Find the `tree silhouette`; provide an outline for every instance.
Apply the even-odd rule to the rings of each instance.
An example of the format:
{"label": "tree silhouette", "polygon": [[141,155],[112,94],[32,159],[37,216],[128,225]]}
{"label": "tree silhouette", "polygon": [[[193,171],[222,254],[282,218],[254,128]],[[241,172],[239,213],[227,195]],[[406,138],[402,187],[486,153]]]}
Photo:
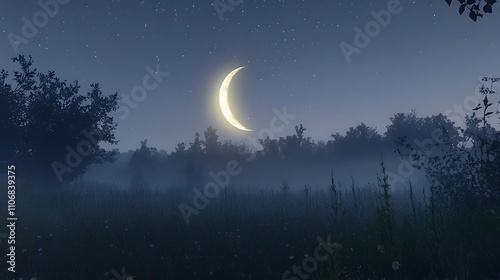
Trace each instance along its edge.
{"label": "tree silhouette", "polygon": [[204,133],[205,140],[202,142],[205,148],[205,153],[208,155],[214,155],[220,152],[220,142],[218,142],[219,135],[218,137],[217,133],[217,129],[216,129],[211,126],[210,125]]}
{"label": "tree silhouette", "polygon": [[[296,160],[304,157],[307,152],[305,149],[310,148],[311,142],[310,137],[304,137],[304,132],[306,129],[300,123],[300,126],[295,126],[295,134],[291,135],[292,136],[281,137],[276,141],[268,138],[259,140],[260,144],[263,145],[265,153],[269,153],[268,156],[273,156],[277,155],[281,158],[288,160]],[[278,147],[278,153],[276,150],[276,143]]]}
{"label": "tree silhouette", "polygon": [[133,153],[129,162],[129,166],[131,169],[140,171],[143,169],[151,169],[156,166],[158,162],[159,154],[157,149],[152,147],[148,147],[147,143],[147,139],[143,140],[145,141],[140,141],[141,147]]}
{"label": "tree silhouette", "polygon": [[454,125],[452,121],[445,116],[441,114],[428,117],[418,118],[414,110],[410,113],[399,113],[390,118],[391,124],[387,126],[387,130],[385,134],[386,139],[393,143],[401,143],[402,140],[407,143],[414,143],[428,140],[433,142],[436,134],[443,131],[447,133],[448,141],[450,141],[450,145],[457,145],[461,140],[458,129]]}
{"label": "tree silhouette", "polygon": [[382,136],[377,132],[376,128],[370,127],[363,123],[361,123],[355,127],[349,128],[345,135],[338,133],[332,134],[333,141],[331,144],[333,147],[334,156],[359,155],[364,153],[371,152],[379,152],[379,147],[382,143]]}
{"label": "tree silhouette", "polygon": [[262,155],[268,159],[276,159],[280,157],[280,150],[278,142],[276,139],[272,139],[268,136],[264,139],[259,139],[259,143],[263,146]]}
{"label": "tree silhouette", "polygon": [[150,184],[146,178],[152,173],[158,172],[159,168],[160,156],[157,149],[152,147],[148,147],[147,143],[147,139],[143,140],[145,141],[140,141],[141,147],[134,152],[131,157],[129,162],[129,166],[132,177],[131,185],[133,190],[143,190],[149,188]]}
{"label": "tree silhouette", "polygon": [[[184,166],[181,170],[181,174],[182,173],[186,179],[187,185],[191,187],[199,187],[202,183],[202,161],[203,151],[202,142],[200,139],[200,134],[195,132],[195,137],[194,142],[190,143],[190,147],[186,150],[183,165]],[[181,146],[179,148],[183,149]]]}
{"label": "tree silhouette", "polygon": [[20,64],[22,71],[14,71],[13,80],[15,87],[8,83],[9,73],[3,69],[0,76],[0,136],[0,160],[11,160],[16,157],[19,163],[27,167],[31,176],[48,183],[58,183],[72,180],[86,171],[89,164],[113,161],[117,150],[109,151],[100,148],[100,142],[116,144],[114,133],[116,126],[109,114],[117,109],[117,93],[104,97],[98,84],[92,84],[90,91],[85,94],[79,94],[80,87],[77,80],[70,84],[57,78],[54,71],[50,71],[46,74],[37,72],[37,69],[32,69],[33,61],[32,57],[26,58],[21,55],[11,60]]}
{"label": "tree silhouette", "polygon": [[[488,96],[494,94],[492,84],[489,89],[482,86],[481,91],[485,96],[482,103],[477,106],[471,115],[465,115],[465,128],[455,128],[447,118],[441,115],[423,118],[415,118],[420,136],[420,141],[407,142],[403,139],[401,148],[406,151],[405,158],[408,154],[414,167],[423,168],[430,180],[430,187],[434,195],[458,216],[463,214],[472,215],[478,214],[483,215],[484,211],[488,211],[500,202],[500,132],[488,123],[488,118],[494,114],[492,107],[495,103],[489,101]],[[442,132],[439,137],[433,136],[428,138],[430,128],[440,128]],[[484,78],[483,81],[492,83],[500,81],[498,78]],[[388,134],[394,134],[394,128],[391,133],[388,127]]]}
{"label": "tree silhouette", "polygon": [[181,153],[185,152],[186,148],[185,147],[185,143],[183,142],[179,143],[178,143],[175,149],[174,153]]}
{"label": "tree silhouette", "polygon": [[203,154],[202,141],[201,142],[200,137],[199,133],[195,133],[195,138],[192,144],[191,142],[188,151],[189,152],[195,156],[201,156],[199,155]]}
{"label": "tree silhouette", "polygon": [[[485,13],[492,13],[492,8],[495,3],[497,3],[497,0],[456,0],[460,3],[459,10],[459,14],[462,15],[466,10],[470,11],[468,13],[470,18],[474,21],[476,22],[478,17],[484,18],[483,17],[483,13],[482,15],[481,11]],[[452,0],[445,0],[448,5],[451,6],[452,2]]]}

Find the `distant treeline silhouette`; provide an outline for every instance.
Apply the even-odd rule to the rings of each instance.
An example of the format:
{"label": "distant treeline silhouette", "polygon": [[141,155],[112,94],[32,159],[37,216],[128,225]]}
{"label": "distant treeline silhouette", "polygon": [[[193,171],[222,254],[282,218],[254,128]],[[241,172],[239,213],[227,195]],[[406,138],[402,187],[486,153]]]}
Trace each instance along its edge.
{"label": "distant treeline silhouette", "polygon": [[[441,114],[428,117],[419,117],[415,112],[394,114],[384,134],[363,123],[349,129],[345,134],[333,133],[328,141],[317,141],[306,136],[306,129],[302,124],[295,126],[295,133],[286,137],[258,139],[260,147],[247,143],[235,143],[230,140],[220,141],[216,129],[211,126],[204,131],[202,140],[198,132],[191,143],[179,143],[173,152],[165,152],[148,146],[147,140],[142,141],[140,147],[132,154],[129,165],[137,185],[147,185],[146,175],[168,171],[184,175],[190,185],[199,185],[203,179],[202,170],[213,169],[223,166],[230,160],[252,162],[252,166],[277,166],[282,162],[321,163],[351,161],[358,161],[371,157],[378,157],[382,154],[392,153],[408,161],[415,167],[425,170],[432,179],[448,189],[470,182],[470,188],[482,194],[497,195],[500,184],[500,134],[488,121],[495,113],[492,106],[497,104],[488,100],[494,92],[483,87],[484,98],[483,103],[474,108],[474,112],[463,120],[464,128],[456,127],[449,118]],[[0,163],[21,165],[24,176],[39,184],[53,186],[72,181],[86,172],[89,165],[112,162],[116,159],[117,150],[106,150],[99,146],[103,143],[117,144],[114,134],[117,125],[111,114],[117,110],[118,94],[104,95],[98,84],[92,84],[90,92],[79,94],[80,87],[77,81],[70,84],[57,78],[54,72],[43,74],[32,68],[33,60],[20,56],[12,60],[20,64],[22,71],[14,71],[14,86],[8,83],[9,73],[3,69],[0,76]],[[492,83],[499,79],[486,79]]]}
{"label": "distant treeline silhouette", "polygon": [[[429,117],[420,117],[413,111],[409,113],[399,113],[391,118],[391,124],[387,126],[387,131],[382,135],[375,129],[363,123],[351,128],[344,134],[336,133],[331,135],[332,139],[327,141],[317,141],[305,136],[306,129],[303,125],[295,126],[295,134],[284,137],[259,139],[261,147],[256,148],[244,143],[236,144],[229,140],[220,143],[216,128],[210,126],[204,133],[204,138],[200,140],[200,134],[196,133],[193,141],[188,146],[182,141],[171,153],[161,152],[147,145],[147,140],[141,141],[141,147],[132,154],[130,162],[131,171],[139,175],[144,172],[159,172],[172,169],[184,174],[192,184],[201,185],[201,171],[203,166],[222,166],[230,160],[244,161],[252,156],[252,164],[266,166],[271,163],[277,166],[281,162],[321,163],[351,161],[360,161],[393,152],[398,156],[406,159],[417,168],[431,168],[428,172],[437,176],[437,172],[462,168],[461,172],[468,172],[467,168],[482,168],[484,175],[491,178],[490,183],[500,185],[498,179],[493,180],[498,172],[491,169],[500,166],[499,132],[488,123],[482,124],[475,114],[465,117],[466,129],[458,128],[445,116],[441,114]],[[489,171],[484,171],[487,166]]]}

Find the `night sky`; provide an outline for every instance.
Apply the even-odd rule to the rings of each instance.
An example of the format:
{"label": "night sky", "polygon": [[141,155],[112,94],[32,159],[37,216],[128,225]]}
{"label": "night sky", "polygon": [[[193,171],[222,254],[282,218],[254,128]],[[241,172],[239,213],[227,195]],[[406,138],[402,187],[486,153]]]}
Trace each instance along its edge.
{"label": "night sky", "polygon": [[[459,15],[457,2],[451,8],[443,1],[400,1],[399,14],[393,14],[389,24],[381,29],[359,53],[352,54],[349,64],[340,47],[342,42],[354,45],[355,27],[362,29],[374,19],[371,11],[387,10],[389,1],[245,1],[239,4],[234,0],[232,10],[219,14],[211,1],[126,1],[122,0],[60,1],[58,13],[48,17],[46,24],[40,27],[33,38],[14,44],[12,34],[22,37],[23,17],[33,24],[33,16],[43,10],[37,1],[5,0],[0,5],[0,62],[1,68],[11,71],[19,68],[10,59],[18,54],[33,55],[36,68],[44,72],[54,70],[58,76],[69,81],[78,80],[85,92],[91,83],[99,82],[105,94],[130,95],[133,88],[141,84],[148,72],[147,67],[170,73],[157,86],[124,117],[117,112],[115,116],[118,123],[116,134],[120,150],[136,149],[146,137],[151,146],[171,151],[178,142],[192,142],[195,132],[203,132],[210,124],[217,128],[222,139],[242,140],[268,126],[275,107],[280,110],[286,105],[288,112],[297,116],[277,137],[291,134],[296,124],[304,124],[306,135],[316,139],[328,140],[333,132],[344,133],[348,128],[363,122],[383,133],[393,114],[414,109],[421,116],[443,113],[474,93],[482,76],[500,76],[500,39],[498,32],[500,17],[496,12],[474,22],[465,15]],[[217,103],[218,90],[223,79],[230,71],[241,66],[246,66],[234,78],[230,89],[231,107],[238,120],[254,132],[240,132],[223,119]]]}

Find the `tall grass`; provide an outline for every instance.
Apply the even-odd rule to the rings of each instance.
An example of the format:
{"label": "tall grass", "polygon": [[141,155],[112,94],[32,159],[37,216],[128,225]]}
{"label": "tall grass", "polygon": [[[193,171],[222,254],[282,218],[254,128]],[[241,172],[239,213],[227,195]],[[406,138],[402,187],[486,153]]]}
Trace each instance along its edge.
{"label": "tall grass", "polygon": [[[332,171],[329,188],[306,187],[301,191],[291,192],[289,182],[260,192],[250,190],[249,186],[240,187],[230,186],[221,191],[198,216],[193,216],[190,224],[186,225],[177,207],[180,202],[190,202],[192,194],[178,188],[172,188],[164,192],[142,191],[135,189],[129,192],[102,186],[81,185],[44,195],[25,186],[19,186],[18,201],[19,225],[17,232],[18,277],[53,280],[62,279],[110,279],[110,272],[124,270],[137,279],[281,279],[282,273],[294,265],[300,265],[305,255],[311,255],[317,245],[316,236],[330,236],[336,247],[326,262],[318,262],[318,269],[308,275],[309,279],[500,279],[498,261],[500,257],[499,243],[500,221],[498,206],[480,215],[460,217],[448,212],[436,199],[432,190],[421,198],[415,196],[417,187],[409,182],[407,194],[396,196],[388,182],[383,161],[377,185],[357,186],[353,178],[349,188],[341,182],[336,182]],[[478,240],[478,238],[492,238],[488,248],[488,239]]]}

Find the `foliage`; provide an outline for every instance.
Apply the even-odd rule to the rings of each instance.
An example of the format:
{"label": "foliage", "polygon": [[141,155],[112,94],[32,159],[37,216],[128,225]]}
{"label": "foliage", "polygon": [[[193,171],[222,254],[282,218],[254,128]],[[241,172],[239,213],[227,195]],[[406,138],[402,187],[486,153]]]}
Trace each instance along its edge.
{"label": "foliage", "polygon": [[201,142],[204,146],[204,151],[206,154],[213,155],[219,153],[221,144],[218,140],[219,136],[217,134],[217,129],[216,129],[211,126],[210,125],[204,133],[205,140]]}
{"label": "foliage", "polygon": [[331,143],[334,154],[345,157],[364,155],[364,157],[367,153],[378,152],[382,145],[382,136],[377,132],[376,128],[370,127],[363,123],[361,123],[355,127],[351,127],[343,136],[339,133],[332,134],[333,142]]}
{"label": "foliage", "polygon": [[[475,22],[476,22],[478,17],[484,18],[483,17],[483,13],[481,12],[488,13],[492,13],[493,9],[493,5],[497,3],[497,0],[456,0],[460,3],[459,10],[459,14],[461,15],[467,10],[469,11],[468,16]],[[450,7],[453,1],[451,0],[445,0]]]}
{"label": "foliage", "polygon": [[[59,179],[71,181],[86,171],[88,165],[95,163],[112,162],[117,151],[107,151],[100,147],[100,143],[116,144],[114,132],[116,126],[110,114],[116,110],[118,97],[117,93],[106,96],[102,93],[99,84],[91,84],[91,89],[85,94],[79,94],[80,86],[77,81],[69,83],[58,78],[52,70],[47,73],[41,73],[32,68],[33,60],[20,55],[11,60],[20,64],[21,71],[14,71],[13,81],[15,86],[8,83],[9,73],[3,69],[0,76],[0,136],[0,160],[9,160],[16,158],[20,163],[30,166],[31,176],[35,176],[40,180],[47,180],[57,183],[57,176],[56,167],[63,171]],[[68,154],[72,151],[81,155],[81,162],[68,166]],[[54,165],[55,161],[60,165]]]}
{"label": "foliage", "polygon": [[[493,103],[489,102],[488,96],[493,94],[493,90],[487,90],[483,87],[482,92],[485,96],[482,104],[478,104],[474,111],[482,110],[482,116],[478,117],[475,111],[471,116],[466,116],[465,127],[460,129],[461,134],[458,143],[445,131],[441,133],[439,139],[433,139],[433,147],[424,150],[404,140],[398,143],[408,152],[404,155],[412,158],[415,167],[424,169],[431,180],[431,193],[448,208],[453,209],[456,215],[487,212],[496,204],[500,203],[500,182],[498,178],[500,167],[500,134],[486,120],[495,113],[490,110]],[[492,83],[499,81],[499,79],[484,78]]]}
{"label": "foliage", "polygon": [[131,186],[137,190],[142,190],[146,188],[150,187],[150,183],[145,179],[152,174],[156,173],[161,171],[160,167],[160,163],[161,159],[160,155],[156,148],[148,147],[147,143],[147,139],[143,140],[145,141],[140,141],[141,147],[133,152],[129,161],[129,169],[132,176],[132,182]]}
{"label": "foliage", "polygon": [[141,169],[145,167],[148,168],[153,168],[157,163],[159,155],[157,149],[152,147],[148,147],[147,143],[147,139],[143,140],[145,141],[140,141],[141,147],[134,152],[131,157],[129,164],[131,170]]}
{"label": "foliage", "polygon": [[391,124],[387,126],[387,130],[384,136],[389,141],[399,143],[403,137],[407,143],[411,143],[428,138],[432,138],[438,129],[439,130],[447,134],[452,145],[458,144],[461,140],[458,128],[454,126],[453,122],[445,116],[441,114],[428,117],[418,117],[415,111],[408,113],[398,113],[393,117],[391,117]]}

